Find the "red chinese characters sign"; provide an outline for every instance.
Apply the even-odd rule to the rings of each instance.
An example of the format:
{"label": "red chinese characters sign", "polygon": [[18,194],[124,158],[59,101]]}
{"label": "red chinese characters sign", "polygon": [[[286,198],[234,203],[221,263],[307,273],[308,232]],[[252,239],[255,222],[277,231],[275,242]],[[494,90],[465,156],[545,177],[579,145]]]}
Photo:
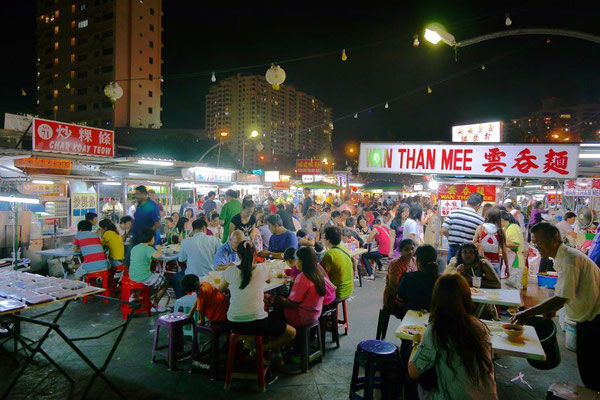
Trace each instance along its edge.
{"label": "red chinese characters sign", "polygon": [[362,143],[359,158],[359,172],[386,173],[413,173],[447,175],[541,178],[575,178],[577,174],[579,145],[539,144],[513,144],[459,145],[450,144],[432,145],[389,143]]}
{"label": "red chinese characters sign", "polygon": [[296,159],[296,173],[300,175],[302,174],[309,175],[321,174],[321,160],[309,159]]}
{"label": "red chinese characters sign", "polygon": [[114,131],[107,130],[43,119],[34,118],[33,143],[33,150],[67,154],[71,154],[106,157],[114,157]]}
{"label": "red chinese characters sign", "polygon": [[440,200],[439,203],[439,207],[441,214],[442,217],[446,217],[452,212],[461,208],[462,206],[462,201],[458,200]]}
{"label": "red chinese characters sign", "polygon": [[438,190],[438,196],[439,200],[459,200],[466,201],[470,194],[477,192],[483,196],[484,202],[496,202],[496,185],[478,185],[456,184],[440,184]]}

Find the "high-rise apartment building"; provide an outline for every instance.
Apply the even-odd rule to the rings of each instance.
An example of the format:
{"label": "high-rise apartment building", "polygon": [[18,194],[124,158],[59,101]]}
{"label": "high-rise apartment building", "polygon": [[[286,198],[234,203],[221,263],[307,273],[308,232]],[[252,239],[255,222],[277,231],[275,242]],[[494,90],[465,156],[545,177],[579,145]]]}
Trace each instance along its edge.
{"label": "high-rise apartment building", "polygon": [[[253,167],[266,163],[288,164],[298,158],[321,158],[331,153],[331,136],[333,128],[331,108],[326,107],[322,101],[287,84],[281,85],[280,90],[274,90],[266,81],[264,76],[258,75],[238,74],[223,80],[212,87],[206,97],[206,129],[210,137],[218,138],[221,132],[228,132],[227,145],[237,159],[245,158],[245,168]],[[258,137],[252,138],[252,131],[258,131]]]}
{"label": "high-rise apartment building", "polygon": [[[38,74],[37,111],[40,117],[112,129],[116,127],[160,128],[162,21],[161,0],[37,0],[37,34]],[[113,105],[104,93],[104,89],[110,82],[116,82],[123,90],[123,96]]]}
{"label": "high-rise apartment building", "polygon": [[511,140],[519,140],[545,142],[560,142],[564,143],[575,142],[598,141],[600,137],[600,104],[585,104],[570,106],[562,106],[556,98],[543,99],[541,109],[526,116],[512,119],[505,129]]}

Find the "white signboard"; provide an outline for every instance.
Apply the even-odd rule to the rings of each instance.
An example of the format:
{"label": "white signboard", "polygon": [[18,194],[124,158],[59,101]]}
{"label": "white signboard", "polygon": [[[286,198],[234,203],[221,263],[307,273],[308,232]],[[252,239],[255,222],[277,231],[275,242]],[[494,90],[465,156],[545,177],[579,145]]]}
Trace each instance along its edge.
{"label": "white signboard", "polygon": [[462,206],[462,201],[460,200],[439,200],[439,207],[440,215],[443,217],[447,217],[452,211],[460,209]]}
{"label": "white signboard", "polygon": [[386,173],[410,173],[450,175],[543,178],[575,178],[577,174],[579,145],[547,144],[501,144],[459,145],[445,144],[433,145],[390,143],[377,143],[363,142],[360,147],[359,162],[359,172]]}
{"label": "white signboard", "polygon": [[279,171],[265,171],[265,182],[270,183],[275,182],[280,182]]}
{"label": "white signboard", "polygon": [[415,191],[423,191],[423,185],[421,184],[417,184],[413,185],[414,192]]}
{"label": "white signboard", "polygon": [[581,196],[585,197],[588,196],[600,196],[600,179],[594,178],[578,178],[580,179],[566,180],[564,186],[564,196]]}
{"label": "white signboard", "polygon": [[476,124],[453,126],[452,129],[452,142],[473,143],[498,143],[502,141],[502,130],[503,124],[500,120],[495,122],[488,122]]}
{"label": "white signboard", "polygon": [[302,175],[302,183],[313,183],[315,180],[315,175]]}

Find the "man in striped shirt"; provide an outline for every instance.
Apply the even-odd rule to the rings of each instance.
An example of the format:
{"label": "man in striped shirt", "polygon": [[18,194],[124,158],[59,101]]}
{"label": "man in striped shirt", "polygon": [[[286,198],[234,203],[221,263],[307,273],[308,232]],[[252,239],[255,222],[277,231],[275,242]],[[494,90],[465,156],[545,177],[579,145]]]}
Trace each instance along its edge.
{"label": "man in striped shirt", "polygon": [[482,195],[478,193],[472,193],[467,200],[467,206],[453,212],[447,217],[442,226],[441,233],[448,238],[449,248],[447,262],[450,262],[451,258],[457,255],[460,246],[464,243],[468,243],[472,242],[478,226],[484,223],[484,218],[477,213],[483,201]]}
{"label": "man in striped shirt", "polygon": [[92,223],[87,220],[83,220],[78,223],[78,232],[73,243],[74,247],[74,251],[81,251],[85,262],[78,268],[75,274],[76,278],[80,278],[86,274],[91,272],[95,272],[103,270],[107,270],[109,266],[105,251],[102,246],[100,238],[97,233],[92,232]]}

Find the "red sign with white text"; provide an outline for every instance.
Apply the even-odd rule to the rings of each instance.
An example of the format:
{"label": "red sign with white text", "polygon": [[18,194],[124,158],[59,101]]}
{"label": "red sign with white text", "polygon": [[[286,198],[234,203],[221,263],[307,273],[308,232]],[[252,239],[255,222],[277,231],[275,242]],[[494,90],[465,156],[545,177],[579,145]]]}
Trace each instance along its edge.
{"label": "red sign with white text", "polygon": [[296,173],[300,175],[302,174],[309,175],[321,174],[321,160],[309,159],[296,159]]}
{"label": "red sign with white text", "polygon": [[496,185],[478,185],[456,184],[440,184],[438,190],[438,196],[439,200],[457,200],[466,201],[470,194],[477,192],[483,196],[484,202],[495,202],[496,198]]}
{"label": "red sign with white text", "polygon": [[35,118],[33,130],[33,150],[57,153],[95,156],[106,157],[114,157],[114,131],[101,129],[49,120]]}
{"label": "red sign with white text", "polygon": [[562,194],[548,194],[547,199],[548,204],[551,205],[562,205]]}
{"label": "red sign with white text", "polygon": [[579,145],[545,144],[502,144],[468,145],[439,144],[433,145],[390,143],[363,143],[360,148],[359,163],[359,172],[384,173],[411,173],[449,175],[542,178],[573,178],[577,176]]}

